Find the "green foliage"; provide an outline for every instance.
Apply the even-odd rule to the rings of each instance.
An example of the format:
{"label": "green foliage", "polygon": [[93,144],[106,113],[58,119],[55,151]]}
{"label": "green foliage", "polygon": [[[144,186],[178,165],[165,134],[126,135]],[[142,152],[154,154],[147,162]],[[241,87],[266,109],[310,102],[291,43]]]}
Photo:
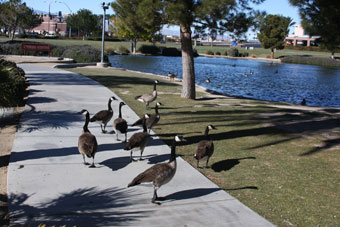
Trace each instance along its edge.
{"label": "green foliage", "polygon": [[101,29],[100,16],[94,15],[90,10],[86,9],[81,9],[75,14],[73,14],[67,17],[66,21],[69,27],[70,26],[71,26],[73,31],[75,30],[84,34],[84,36],[88,36],[92,34],[100,33]]}
{"label": "green foliage", "polygon": [[23,99],[25,95],[25,90],[27,86],[24,75],[25,75],[24,71],[20,68],[17,67],[15,63],[6,61],[0,58],[0,107],[9,107],[18,106],[23,104]]}
{"label": "green foliage", "polygon": [[175,48],[169,48],[165,47],[163,48],[162,49],[162,55],[165,56],[181,56],[181,51],[179,49]]}
{"label": "green foliage", "polygon": [[112,25],[111,28],[117,36],[122,37],[126,39],[134,41],[134,50],[135,52],[137,40],[153,41],[159,39],[158,31],[160,31],[162,24],[162,20],[160,12],[161,11],[162,3],[161,1],[147,0],[118,0],[110,4],[115,12],[115,16],[111,18]]}
{"label": "green foliage", "polygon": [[214,52],[210,50],[209,50],[205,53],[208,55],[214,55]]}
{"label": "green foliage", "polygon": [[129,54],[130,52],[127,48],[123,46],[119,46],[118,51],[120,54]]}
{"label": "green foliage", "polygon": [[300,64],[315,65],[329,67],[340,67],[340,61],[334,60],[336,59],[326,58],[317,57],[305,56],[286,56],[281,59],[282,62],[287,63]]}
{"label": "green foliage", "polygon": [[66,47],[60,46],[53,46],[51,47],[51,51],[50,55],[54,57],[61,57],[66,49]]}
{"label": "green foliage", "polygon": [[0,4],[0,25],[6,27],[9,32],[9,37],[12,41],[14,38],[14,33],[17,29],[18,28],[22,29],[20,30],[30,29],[37,26],[42,23],[42,19],[39,15],[34,13],[33,9],[27,8],[26,3],[22,3],[21,0],[10,0]]}
{"label": "green foliage", "polygon": [[273,15],[269,14],[264,20],[263,23],[260,28],[260,33],[258,34],[258,38],[261,43],[262,46],[266,49],[271,49],[272,53],[272,59],[274,56],[274,49],[283,49],[284,47],[284,40],[287,35],[288,35],[289,31],[289,27],[294,24],[291,18],[277,15]]}
{"label": "green foliage", "polygon": [[20,43],[12,42],[8,42],[4,43],[1,43],[0,46],[0,54],[7,55],[19,55],[21,54],[20,49]]}
{"label": "green foliage", "polygon": [[233,57],[238,57],[239,56],[239,52],[237,48],[231,48],[227,50],[227,55]]}
{"label": "green foliage", "polygon": [[160,53],[160,49],[157,46],[153,45],[143,45],[137,50],[143,54],[147,54],[156,55]]}
{"label": "green foliage", "polygon": [[101,53],[99,50],[88,45],[83,45],[85,46],[74,46],[66,48],[61,57],[66,58],[70,58],[74,59],[75,62],[80,63],[99,62],[101,59]]}
{"label": "green foliage", "polygon": [[117,54],[113,48],[108,48],[105,50],[105,54],[108,56],[115,55]]}
{"label": "green foliage", "polygon": [[217,51],[216,53],[215,51],[215,55],[219,55],[220,57],[221,53],[222,52]]}
{"label": "green foliage", "polygon": [[333,57],[335,49],[339,47],[340,43],[340,25],[339,21],[340,7],[340,1],[332,0],[311,0],[307,1],[303,0],[290,0],[291,4],[298,7],[299,11],[302,21],[302,25],[305,30],[311,35],[316,35],[321,36],[320,42],[324,44],[328,50],[332,52]]}

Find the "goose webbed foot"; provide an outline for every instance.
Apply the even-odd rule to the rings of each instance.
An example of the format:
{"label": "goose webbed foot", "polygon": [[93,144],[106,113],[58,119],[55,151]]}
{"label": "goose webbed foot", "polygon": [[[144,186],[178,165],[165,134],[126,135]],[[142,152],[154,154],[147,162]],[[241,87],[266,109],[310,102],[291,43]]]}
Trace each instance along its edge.
{"label": "goose webbed foot", "polygon": [[144,160],[141,156],[139,159],[141,161],[145,160],[145,158]]}
{"label": "goose webbed foot", "polygon": [[85,165],[90,165],[90,163],[86,162],[82,163]]}
{"label": "goose webbed foot", "polygon": [[95,168],[97,167],[93,164],[92,164],[88,167],[91,168]]}
{"label": "goose webbed foot", "polygon": [[133,162],[137,162],[137,160],[132,158],[130,159],[130,163]]}

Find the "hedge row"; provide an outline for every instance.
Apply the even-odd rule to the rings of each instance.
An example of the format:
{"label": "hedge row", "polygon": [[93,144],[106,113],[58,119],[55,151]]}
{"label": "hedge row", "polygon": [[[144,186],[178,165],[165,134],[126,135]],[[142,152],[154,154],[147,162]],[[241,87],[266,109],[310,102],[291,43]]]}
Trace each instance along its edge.
{"label": "hedge row", "polygon": [[281,61],[285,63],[301,64],[314,65],[329,67],[340,67],[340,61],[334,59],[328,58],[317,57],[305,56],[286,56],[282,58],[281,57]]}

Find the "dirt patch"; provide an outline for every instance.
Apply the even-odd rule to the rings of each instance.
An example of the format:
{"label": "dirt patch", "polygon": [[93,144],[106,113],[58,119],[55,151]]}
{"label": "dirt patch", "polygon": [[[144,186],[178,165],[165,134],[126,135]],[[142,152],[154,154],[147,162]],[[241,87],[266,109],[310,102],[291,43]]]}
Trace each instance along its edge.
{"label": "dirt patch", "polygon": [[0,148],[1,146],[0,153],[0,186],[1,184],[0,191],[0,226],[4,226],[8,224],[9,219],[8,214],[7,191],[7,173],[9,160],[12,149],[16,131],[22,111],[23,113],[24,107],[18,107],[13,109],[12,113],[5,116],[0,117]]}

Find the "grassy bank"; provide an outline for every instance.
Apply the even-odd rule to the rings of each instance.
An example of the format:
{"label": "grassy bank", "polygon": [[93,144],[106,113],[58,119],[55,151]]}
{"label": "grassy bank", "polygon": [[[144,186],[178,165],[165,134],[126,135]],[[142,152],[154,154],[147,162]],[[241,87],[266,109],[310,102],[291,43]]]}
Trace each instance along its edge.
{"label": "grassy bank", "polygon": [[[70,40],[48,39],[15,39],[17,40],[21,40],[37,42],[46,43],[53,45],[64,46],[89,45],[99,49],[101,48],[101,41],[79,40]],[[307,51],[297,50],[284,49],[282,50],[277,50],[274,57],[278,58],[283,56],[298,55],[304,55],[322,57],[330,57],[330,53],[326,52]],[[256,48],[253,50],[246,50],[243,48],[238,48],[240,53],[248,52],[250,57],[251,56],[265,58],[271,55],[270,49]],[[223,53],[229,48],[225,47],[213,46],[214,47],[208,46],[197,46],[196,48],[199,54],[205,54],[209,50],[215,53],[218,52]],[[124,46],[124,47],[129,49],[130,43],[128,42],[105,42],[105,49],[109,49],[109,48],[113,49],[118,50],[120,46]],[[180,45],[175,43],[167,43],[165,44],[156,44],[159,46],[173,47],[180,48]],[[137,49],[144,44],[149,44],[151,43],[139,42],[137,44]],[[8,41],[8,39],[4,37],[0,37],[0,43]],[[340,58],[340,53],[336,53],[335,56]]]}
{"label": "grassy bank", "polygon": [[[338,120],[340,109],[326,109],[318,110],[300,109],[295,106],[268,102],[220,96],[209,98],[205,92],[197,92],[196,98],[204,95],[205,99],[191,100],[180,98],[181,86],[164,79],[160,79],[158,100],[165,105],[160,108],[161,120],[154,130],[167,144],[173,135],[179,133],[183,134],[188,141],[185,145],[178,147],[178,152],[188,163],[197,166],[193,156],[197,143],[201,138],[207,124],[213,124],[219,129],[211,132],[212,138],[215,142],[215,152],[210,161],[211,168],[199,170],[222,188],[246,205],[278,226],[336,226],[340,221],[340,183],[339,179],[340,173],[340,138],[340,124]],[[140,115],[145,114],[145,105],[132,98],[147,91],[151,92],[153,80],[159,78],[142,74],[110,69],[100,69],[80,68],[70,70],[79,73],[98,81],[109,88],[122,98],[130,107]]]}

